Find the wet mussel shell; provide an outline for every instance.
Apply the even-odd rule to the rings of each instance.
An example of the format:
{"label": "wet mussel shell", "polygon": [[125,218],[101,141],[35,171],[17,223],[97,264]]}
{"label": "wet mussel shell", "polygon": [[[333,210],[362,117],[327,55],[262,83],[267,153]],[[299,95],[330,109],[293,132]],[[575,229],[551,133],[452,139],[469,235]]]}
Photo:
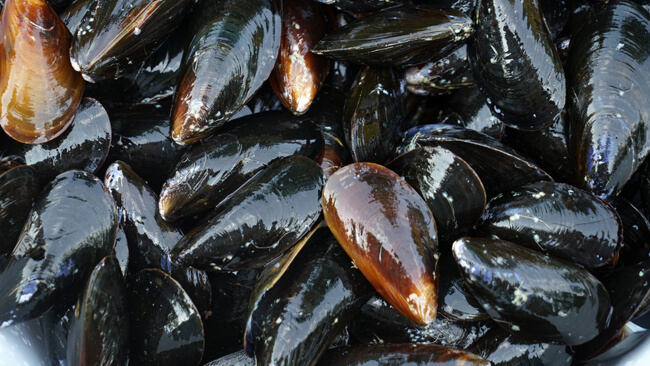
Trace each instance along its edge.
{"label": "wet mussel shell", "polygon": [[324,216],[330,229],[338,241],[364,275],[380,294],[399,311],[414,322],[420,324],[429,324],[435,319],[437,307],[438,273],[438,238],[434,218],[425,201],[397,174],[382,166],[371,163],[355,163],[340,169],[330,177],[324,188],[322,202]]}
{"label": "wet mussel shell", "polygon": [[458,89],[474,87],[474,80],[467,57],[467,46],[464,45],[453,52],[437,60],[407,68],[404,73],[404,79],[407,89],[411,92],[420,95],[435,95],[449,93]]}
{"label": "wet mussel shell", "polygon": [[524,130],[534,130],[550,126],[564,108],[566,96],[566,83],[563,68],[558,54],[536,0],[480,0],[477,5],[475,22],[476,30],[469,44],[468,55],[470,64],[475,76],[475,80],[493,113],[506,124],[511,127]]}
{"label": "wet mussel shell", "polygon": [[374,292],[371,286],[359,271],[353,268],[350,259],[331,235],[326,227],[315,234],[306,244],[273,286],[265,292],[256,302],[255,307],[249,315],[244,349],[253,351],[257,364],[310,365],[314,364],[335,338],[353,318]]}
{"label": "wet mussel shell", "polygon": [[323,138],[318,128],[305,117],[295,117],[286,112],[266,112],[243,117],[234,121],[224,132],[193,146],[185,152],[163,186],[160,197],[159,206],[160,213],[165,220],[172,221],[211,210],[227,196],[236,190],[256,173],[263,169],[276,159],[296,154],[304,155],[314,159],[321,151],[323,144]]}
{"label": "wet mussel shell", "polygon": [[204,331],[199,313],[189,297],[172,277],[157,269],[146,269],[137,273],[127,281],[127,291],[131,331],[130,342],[130,363],[141,365],[184,365],[193,366],[198,365],[202,357],[204,349]]}
{"label": "wet mussel shell", "polygon": [[84,82],[80,74],[73,69],[68,56],[71,35],[56,14],[44,0],[25,1],[10,0],[3,9],[1,25],[3,37],[3,41],[0,45],[0,111],[0,125],[8,135],[19,142],[32,144],[50,141],[59,136],[70,126],[81,101],[84,88]]}
{"label": "wet mussel shell", "polygon": [[496,239],[470,238],[460,238],[453,244],[453,251],[461,273],[467,285],[478,301],[493,319],[504,329],[521,337],[545,343],[563,343],[567,345],[576,345],[585,343],[597,336],[609,323],[611,306],[609,296],[603,284],[585,269],[560,259],[556,259],[513,243]]}
{"label": "wet mussel shell", "polygon": [[84,171],[72,170],[59,175],[47,186],[37,199],[15,247],[10,262],[0,278],[0,326],[6,325],[40,316],[52,307],[64,307],[75,301],[85,282],[97,263],[112,252],[118,223],[117,211],[110,193],[96,177]]}
{"label": "wet mussel shell", "polygon": [[576,185],[601,197],[615,196],[650,153],[650,84],[650,59],[647,55],[650,44],[650,14],[639,5],[629,1],[618,1],[598,8],[593,16],[587,18],[572,37],[567,68],[570,100],[569,121],[571,128],[571,154],[575,171]]}
{"label": "wet mussel shell", "polygon": [[424,366],[429,365],[448,365],[489,366],[490,362],[470,352],[439,345],[427,344],[373,344],[371,345],[357,345],[335,348],[327,352],[318,364],[320,366],[334,365],[343,366],[402,365]]}
{"label": "wet mussel shell", "polygon": [[459,11],[447,8],[438,8],[424,5],[420,6],[406,5],[387,9],[348,24],[331,32],[320,41],[312,51],[338,60],[369,65],[398,66],[421,64],[445,55],[459,47],[472,34],[472,23],[469,17]]}
{"label": "wet mussel shell", "polygon": [[129,345],[129,314],[127,308],[126,290],[119,263],[115,257],[107,256],[94,269],[84,290],[79,299],[68,337],[67,364],[72,366],[79,365],[125,365],[127,360]]}
{"label": "wet mussel shell", "polygon": [[140,64],[149,53],[156,49],[179,24],[194,2],[193,0],[161,0],[153,2],[146,0],[104,0],[92,2],[90,6],[80,9],[86,11],[74,35],[74,41],[70,50],[70,59],[74,68],[83,74],[84,79],[91,82],[95,82],[120,75],[124,70]]}
{"label": "wet mussel shell", "polygon": [[414,127],[402,133],[402,140],[398,145],[395,151],[396,156],[422,146],[437,146],[447,149],[466,161],[478,175],[485,188],[488,200],[502,192],[507,192],[526,184],[542,180],[552,181],[552,178],[536,165],[523,157],[513,149],[493,138],[480,132],[451,125],[435,124]]}
{"label": "wet mussel shell", "polygon": [[14,164],[3,158],[0,163],[0,256],[11,253],[16,244],[22,228],[32,208],[33,203],[39,193],[39,180],[36,172],[32,167],[21,164]]}
{"label": "wet mussel shell", "polygon": [[186,49],[175,96],[175,103],[172,115],[171,137],[179,144],[190,144],[206,137],[212,133],[246,104],[262,86],[274,67],[281,43],[281,2],[277,0],[227,0],[223,1],[201,0],[197,4],[191,20],[193,37],[191,42]]}
{"label": "wet mussel shell", "polygon": [[439,147],[424,147],[407,152],[394,160],[386,166],[398,174],[417,191],[425,199],[436,221],[436,225],[441,243],[451,244],[450,240],[455,240],[457,235],[472,228],[480,219],[486,203],[486,196],[484,187],[478,176],[470,166],[462,159],[450,151]]}
{"label": "wet mussel shell", "polygon": [[357,162],[371,162],[382,164],[386,162],[399,138],[401,122],[405,117],[405,96],[404,87],[395,70],[389,67],[381,68],[366,67],[358,75],[345,102],[344,119],[345,138],[353,160]]}
{"label": "wet mussel shell", "polygon": [[235,271],[247,268],[255,268],[263,266],[283,253],[297,242],[317,221],[321,213],[320,198],[325,180],[323,171],[315,162],[303,156],[294,155],[276,160],[249,180],[234,193],[214,208],[213,213],[179,241],[172,251],[172,260],[177,265],[209,270]]}
{"label": "wet mussel shell", "polygon": [[564,183],[539,181],[500,195],[490,201],[483,216],[483,221],[477,230],[486,235],[508,241],[567,260],[591,270],[611,267],[615,264],[623,238],[623,228],[619,217],[613,207],[589,193]]}
{"label": "wet mussel shell", "polygon": [[59,174],[72,169],[86,170],[90,173],[96,173],[105,161],[111,145],[111,122],[106,111],[99,102],[91,98],[83,98],[71,126],[60,136],[52,141],[37,145],[13,144],[10,148],[13,153],[24,157],[27,164],[37,170],[40,180],[43,185],[48,183]]}

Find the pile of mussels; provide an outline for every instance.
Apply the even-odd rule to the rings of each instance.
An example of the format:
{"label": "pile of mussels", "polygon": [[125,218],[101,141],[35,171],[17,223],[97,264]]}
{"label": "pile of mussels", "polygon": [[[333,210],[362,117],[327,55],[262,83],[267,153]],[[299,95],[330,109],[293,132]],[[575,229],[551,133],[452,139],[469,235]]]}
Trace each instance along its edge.
{"label": "pile of mussels", "polygon": [[650,4],[644,0],[354,0],[6,0],[0,22],[0,270],[0,329],[36,321],[52,365],[329,365],[530,364],[567,365],[616,357],[648,333],[631,322],[650,310],[650,163],[644,163],[650,149]]}

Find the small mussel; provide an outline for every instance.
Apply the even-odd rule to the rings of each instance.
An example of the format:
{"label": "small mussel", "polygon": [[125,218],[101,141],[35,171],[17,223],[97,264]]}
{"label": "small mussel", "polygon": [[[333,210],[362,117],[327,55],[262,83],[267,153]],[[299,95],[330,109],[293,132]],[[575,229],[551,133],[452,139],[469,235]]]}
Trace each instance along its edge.
{"label": "small mussel", "polygon": [[44,0],[9,0],[2,12],[1,29],[4,38],[0,45],[0,125],[8,135],[19,142],[34,144],[50,141],[60,135],[70,126],[81,101],[84,88],[84,81],[79,73],[73,69],[68,56],[71,35],[57,15]]}
{"label": "small mussel", "polygon": [[119,263],[115,257],[107,256],[94,269],[84,290],[79,299],[68,337],[67,364],[71,366],[82,365],[125,365],[127,360],[129,333],[129,315],[127,309],[126,290]]}
{"label": "small mussel", "polygon": [[481,357],[466,351],[438,345],[428,344],[375,344],[371,345],[357,345],[335,348],[327,352],[318,364],[320,366],[334,365],[339,366],[404,365],[423,366],[432,365],[449,366],[456,365],[479,366],[487,366],[491,363]]}
{"label": "small mussel", "polygon": [[487,205],[482,224],[479,228],[483,233],[570,261],[591,270],[615,265],[623,237],[623,229],[619,218],[612,206],[585,191],[563,183],[540,181],[500,195],[491,200]]}
{"label": "small mussel", "polygon": [[131,333],[130,340],[130,354],[129,359],[131,364],[144,365],[168,366],[183,365],[194,366],[198,365],[202,357],[204,348],[204,331],[199,313],[189,297],[172,277],[157,269],[145,269],[132,276],[127,283],[127,291]]}
{"label": "small mussel", "polygon": [[405,116],[405,107],[406,103],[404,87],[395,70],[389,67],[382,68],[366,67],[358,75],[345,103],[344,122],[345,138],[350,150],[353,160],[357,162],[371,162],[382,164],[386,162],[399,138],[401,123]]}
{"label": "small mussel", "polygon": [[600,7],[594,16],[588,18],[572,37],[567,68],[571,96],[570,103],[571,148],[577,185],[601,197],[616,196],[650,152],[650,59],[647,55],[650,47],[650,14],[639,5],[630,1],[616,1]]}
{"label": "small mussel", "polygon": [[48,185],[37,199],[20,236],[9,263],[0,278],[0,327],[40,316],[52,307],[64,307],[75,301],[85,282],[97,263],[112,252],[117,228],[117,211],[110,193],[96,177],[84,171],[72,170],[59,175]]}
{"label": "small mussel", "polygon": [[322,169],[313,161],[303,156],[295,155],[276,160],[245,183],[234,193],[215,207],[211,215],[180,240],[171,252],[174,264],[208,270],[236,271],[247,268],[257,268],[263,266],[283,253],[297,242],[317,221],[321,213],[320,198],[325,179]]}
{"label": "small mussel", "polygon": [[564,108],[566,95],[566,83],[562,65],[539,8],[537,0],[480,0],[477,5],[475,22],[476,30],[468,50],[470,65],[475,75],[475,79],[493,113],[510,127],[526,130],[534,130],[550,126]]}
{"label": "small mussel", "polygon": [[245,341],[245,350],[253,352],[258,365],[313,365],[337,336],[357,313],[374,292],[371,286],[359,271],[353,267],[350,259],[331,235],[326,227],[318,231],[306,244],[273,286],[262,293],[249,315]]}
{"label": "small mussel", "polygon": [[100,1],[86,0],[88,6],[80,8],[86,11],[81,20],[74,36],[74,41],[70,50],[70,57],[73,67],[82,74],[84,79],[90,82],[94,82],[113,77],[118,77],[124,70],[139,64],[150,53],[157,48],[178,25],[193,4],[195,0],[160,0],[156,1],[142,0],[104,0]]}
{"label": "small mussel", "polygon": [[435,220],[426,203],[411,186],[397,174],[382,166],[371,163],[355,163],[340,169],[330,177],[324,188],[322,202],[324,216],[330,229],[338,241],[364,275],[381,295],[400,312],[417,324],[429,324],[436,318],[438,283],[438,239]]}
{"label": "small mussel", "polygon": [[185,53],[178,86],[176,92],[172,120],[171,136],[178,144],[189,144],[207,137],[245,105],[254,95],[269,76],[275,64],[281,41],[281,2],[277,0],[226,0],[222,1],[200,0],[195,8],[192,19],[192,40]]}
{"label": "small mussel", "polygon": [[359,20],[354,21],[328,34],[314,47],[313,52],[344,61],[369,65],[400,66],[421,64],[445,55],[459,47],[472,34],[472,23],[469,17],[457,10],[428,6],[420,6],[404,5],[383,10]]}
{"label": "small mussel", "polygon": [[593,275],[583,268],[560,259],[556,259],[510,242],[494,239],[470,238],[461,238],[454,243],[453,252],[464,280],[473,294],[488,313],[500,326],[513,334],[540,342],[574,345],[582,344],[594,338],[607,326],[610,316],[610,298],[604,286]]}

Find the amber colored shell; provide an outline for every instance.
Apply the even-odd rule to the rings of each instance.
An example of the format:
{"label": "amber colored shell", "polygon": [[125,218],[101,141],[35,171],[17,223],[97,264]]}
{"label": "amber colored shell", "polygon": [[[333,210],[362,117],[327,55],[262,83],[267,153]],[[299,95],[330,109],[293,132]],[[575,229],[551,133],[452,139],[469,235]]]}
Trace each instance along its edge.
{"label": "amber colored shell", "polygon": [[3,35],[0,45],[0,125],[9,136],[18,141],[31,144],[42,143],[53,140],[69,127],[80,104],[84,88],[84,82],[80,73],[73,70],[69,59],[70,33],[57,15],[44,0],[8,0],[2,12],[1,31]]}

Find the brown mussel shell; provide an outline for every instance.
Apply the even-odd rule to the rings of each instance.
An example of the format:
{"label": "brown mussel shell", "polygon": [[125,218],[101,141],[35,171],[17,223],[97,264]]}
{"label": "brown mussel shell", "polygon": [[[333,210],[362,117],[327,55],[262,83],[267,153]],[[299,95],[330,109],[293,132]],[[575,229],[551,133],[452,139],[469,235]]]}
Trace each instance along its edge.
{"label": "brown mussel shell", "polygon": [[130,313],[131,332],[130,343],[130,362],[139,365],[173,366],[181,364],[191,366],[197,366],[202,358],[204,347],[204,331],[199,313],[189,297],[172,277],[157,269],[146,269],[137,273],[128,280],[127,285],[128,304]]}
{"label": "brown mussel shell", "polygon": [[350,259],[331,235],[327,228],[323,228],[310,239],[273,286],[256,301],[256,306],[249,315],[245,341],[245,349],[254,354],[257,364],[264,365],[280,364],[285,365],[313,365],[337,336],[357,313],[374,292],[371,286],[359,271],[353,267]]}
{"label": "brown mussel shell", "polygon": [[554,44],[550,36],[544,19],[541,14],[537,0],[479,0],[475,17],[476,30],[468,48],[469,61],[475,76],[475,80],[493,113],[507,125],[514,128],[525,130],[534,130],[550,126],[559,116],[565,105],[566,93],[566,84],[563,68]]}
{"label": "brown mussel shell", "polygon": [[172,221],[210,210],[254,175],[278,158],[296,154],[304,155],[310,158],[316,157],[322,149],[322,135],[317,126],[304,117],[296,117],[286,112],[266,112],[243,117],[233,121],[232,125],[226,126],[224,133],[212,137],[193,146],[185,152],[163,186],[158,206],[161,215],[165,220]]}
{"label": "brown mussel shell", "polygon": [[489,366],[490,362],[470,352],[439,345],[427,344],[373,344],[371,345],[357,345],[335,348],[327,352],[318,364],[320,366],[334,365],[341,366],[401,365],[425,366],[430,365],[450,366],[455,365],[480,366]]}
{"label": "brown mussel shell", "polygon": [[331,32],[318,43],[312,52],[343,61],[368,65],[399,66],[421,64],[448,54],[462,44],[472,34],[472,22],[468,16],[456,10],[439,8],[428,6],[414,6],[407,5],[386,9],[348,24]]}
{"label": "brown mussel shell", "polygon": [[269,81],[275,92],[285,106],[295,114],[303,114],[308,110],[323,83],[328,71],[328,60],[324,57],[310,52],[317,42],[324,36],[328,29],[326,15],[323,7],[313,1],[293,0],[282,0],[283,4],[282,29],[282,37],[279,54],[273,71],[270,76]]}
{"label": "brown mussel shell", "polygon": [[265,265],[282,254],[296,243],[317,221],[321,213],[320,199],[325,179],[322,169],[313,161],[303,156],[295,155],[273,161],[269,166],[255,175],[215,208],[209,216],[178,242],[172,251],[172,258],[175,264],[200,269],[222,271],[236,271],[247,268],[257,268]]}
{"label": "brown mussel shell", "polygon": [[417,324],[428,324],[434,321],[437,309],[438,275],[437,263],[438,242],[435,220],[425,201],[399,176],[385,167],[371,163],[355,163],[340,169],[331,176],[324,188],[322,202],[324,216],[330,229],[338,241],[364,275],[380,294],[401,313]]}
{"label": "brown mussel shell", "polygon": [[538,167],[524,158],[510,147],[487,135],[472,130],[450,125],[425,125],[412,128],[402,133],[402,140],[396,149],[395,156],[422,146],[439,146],[452,152],[467,162],[478,175],[485,188],[488,199],[493,197],[502,192],[507,192],[526,184],[542,180],[552,181],[551,177]]}
{"label": "brown mussel shell", "polygon": [[497,239],[461,238],[454,243],[453,251],[461,273],[467,285],[478,301],[493,319],[503,328],[513,334],[540,342],[576,345],[585,343],[597,336],[608,325],[610,314],[610,298],[604,286],[593,275],[583,268],[563,260],[557,259],[509,242]]}
{"label": "brown mussel shell", "polygon": [[371,162],[382,164],[386,162],[399,138],[401,123],[405,116],[405,94],[403,84],[394,69],[388,67],[384,68],[365,67],[358,75],[345,103],[344,120],[345,137],[354,162]]}
{"label": "brown mussel shell", "polygon": [[[32,167],[25,165],[14,165],[3,158],[0,163],[0,256],[10,253],[14,249],[23,226],[29,215],[34,201],[39,193],[39,183],[37,173]],[[5,169],[8,163],[9,167],[5,172]]]}
{"label": "brown mussel shell", "polygon": [[74,41],[70,50],[70,57],[73,67],[83,75],[84,79],[90,82],[96,82],[101,80],[120,76],[123,70],[137,65],[163,42],[166,38],[180,23],[186,13],[193,4],[195,0],[160,0],[156,1],[142,0],[104,0],[93,2],[87,9],[74,35]]}
{"label": "brown mussel shell", "polygon": [[0,43],[0,124],[6,133],[13,139],[23,143],[35,144],[50,141],[62,134],[71,124],[81,101],[84,88],[84,82],[80,74],[73,69],[68,56],[71,36],[67,29],[56,14],[44,0],[33,0],[27,1],[9,0],[3,9],[1,24],[3,37]]}
{"label": "brown mussel shell", "polygon": [[119,263],[115,257],[107,256],[94,269],[83,292],[78,301],[74,318],[71,323],[68,337],[67,364],[72,366],[81,365],[126,365],[129,346],[129,314],[126,307],[126,290]]}
{"label": "brown mussel shell", "polygon": [[175,97],[175,103],[172,115],[171,137],[179,144],[190,144],[208,136],[244,106],[254,95],[269,76],[275,64],[280,45],[281,25],[281,4],[279,0],[226,0],[222,1],[202,0],[196,6],[192,20],[192,40],[186,50]]}
{"label": "brown mussel shell", "polygon": [[37,199],[15,247],[11,260],[0,279],[0,327],[40,316],[53,307],[64,307],[75,301],[80,291],[97,263],[112,252],[117,228],[117,211],[110,193],[96,177],[84,171],[72,170],[59,175],[47,186]]}
{"label": "brown mussel shell", "polygon": [[486,235],[515,243],[580,265],[590,270],[612,266],[616,263],[617,257],[623,238],[623,229],[620,219],[611,205],[584,191],[564,183],[540,181],[500,195],[491,200],[488,204],[479,230]]}
{"label": "brown mussel shell", "polygon": [[86,170],[90,173],[96,173],[105,161],[111,145],[111,122],[106,111],[98,101],[90,98],[83,98],[72,124],[63,134],[53,141],[35,145],[13,144],[12,151],[16,154],[24,156],[26,163],[36,169],[42,184],[46,184],[59,174],[72,169]]}
{"label": "brown mussel shell", "polygon": [[618,193],[650,152],[650,59],[647,55],[650,44],[650,14],[632,1],[619,1],[599,8],[594,16],[587,19],[572,37],[567,68],[571,96],[570,103],[569,123],[571,127],[571,154],[575,170],[575,179],[577,186],[604,198]]}
{"label": "brown mussel shell", "polygon": [[423,147],[408,152],[393,160],[387,167],[399,175],[417,191],[425,199],[436,221],[437,231],[441,242],[450,245],[457,235],[472,228],[480,219],[486,204],[486,197],[485,190],[476,172],[462,159],[450,151],[439,147]]}

